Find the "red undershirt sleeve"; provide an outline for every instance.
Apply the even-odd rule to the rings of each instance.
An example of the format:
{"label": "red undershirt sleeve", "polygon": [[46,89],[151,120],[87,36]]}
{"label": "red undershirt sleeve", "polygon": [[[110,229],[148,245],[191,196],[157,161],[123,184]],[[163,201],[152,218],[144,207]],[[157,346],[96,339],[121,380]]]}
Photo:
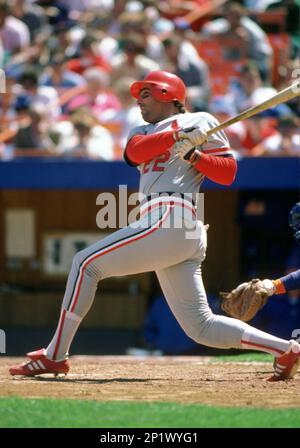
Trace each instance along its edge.
{"label": "red undershirt sleeve", "polygon": [[165,152],[172,147],[175,142],[173,137],[174,131],[169,131],[155,134],[147,135],[136,135],[131,138],[128,142],[125,149],[125,157],[131,162],[137,165],[139,165],[152,159]]}
{"label": "red undershirt sleeve", "polygon": [[203,173],[206,177],[215,182],[224,185],[228,185],[232,184],[235,178],[236,173],[237,169],[237,163],[233,157],[227,157],[208,155],[202,152],[200,160],[194,166],[197,170]]}

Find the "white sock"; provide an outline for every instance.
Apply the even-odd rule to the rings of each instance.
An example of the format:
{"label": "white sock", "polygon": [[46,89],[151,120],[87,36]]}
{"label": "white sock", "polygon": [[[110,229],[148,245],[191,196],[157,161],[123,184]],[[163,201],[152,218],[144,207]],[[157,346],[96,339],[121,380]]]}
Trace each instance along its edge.
{"label": "white sock", "polygon": [[266,352],[278,357],[280,356],[288,350],[290,341],[285,340],[269,334],[250,326],[244,331],[242,338],[241,343],[244,348],[256,350]]}
{"label": "white sock", "polygon": [[58,326],[53,338],[50,343],[46,349],[46,357],[51,360],[60,361],[64,360],[68,358],[68,352],[73,339],[79,326],[81,322],[82,318],[75,314],[62,309]]}

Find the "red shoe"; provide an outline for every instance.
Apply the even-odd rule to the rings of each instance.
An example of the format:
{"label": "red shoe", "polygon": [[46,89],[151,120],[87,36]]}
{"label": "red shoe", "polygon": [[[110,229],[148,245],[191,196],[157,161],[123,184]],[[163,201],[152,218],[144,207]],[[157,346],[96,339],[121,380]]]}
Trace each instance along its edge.
{"label": "red shoe", "polygon": [[44,348],[38,350],[26,353],[26,356],[33,360],[39,359],[41,355],[42,356],[46,356],[46,349]]}
{"label": "red shoe", "polygon": [[267,381],[278,381],[283,380],[290,379],[294,378],[298,368],[300,360],[300,345],[295,341],[291,339],[289,347],[286,353],[279,357],[275,358],[274,365],[274,374]]}
{"label": "red shoe", "polygon": [[41,349],[27,354],[27,355],[31,360],[27,362],[9,369],[10,375],[19,375],[33,377],[33,376],[48,373],[52,373],[56,375],[61,374],[68,374],[70,367],[67,360],[60,361],[56,361],[50,360],[45,356],[46,351],[45,349]]}

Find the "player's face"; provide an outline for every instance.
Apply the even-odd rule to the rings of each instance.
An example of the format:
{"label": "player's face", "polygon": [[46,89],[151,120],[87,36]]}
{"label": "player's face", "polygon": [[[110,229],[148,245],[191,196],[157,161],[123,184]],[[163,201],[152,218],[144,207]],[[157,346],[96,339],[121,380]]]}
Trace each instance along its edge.
{"label": "player's face", "polygon": [[149,123],[155,123],[160,121],[170,116],[170,112],[169,110],[168,103],[158,102],[153,96],[150,89],[145,88],[141,90],[139,99],[138,99],[137,103],[140,108],[142,116],[145,121]]}

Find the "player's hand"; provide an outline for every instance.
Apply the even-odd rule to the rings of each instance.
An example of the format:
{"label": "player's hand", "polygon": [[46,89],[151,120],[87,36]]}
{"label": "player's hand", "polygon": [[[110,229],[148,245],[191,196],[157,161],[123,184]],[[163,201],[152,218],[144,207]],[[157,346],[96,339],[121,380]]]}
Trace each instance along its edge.
{"label": "player's hand", "polygon": [[272,296],[275,292],[276,291],[276,287],[273,281],[268,279],[265,279],[261,281],[261,282],[266,291],[268,295],[268,296]]}
{"label": "player's hand", "polygon": [[173,149],[174,153],[178,155],[182,160],[184,160],[188,161],[189,159],[189,157],[188,156],[190,151],[191,155],[194,149],[194,145],[188,140],[186,139],[178,141],[174,144]]}
{"label": "player's hand", "polygon": [[205,142],[207,141],[208,137],[206,132],[199,129],[200,128],[190,127],[192,128],[188,128],[181,130],[177,131],[177,134],[180,140],[187,139],[192,143],[194,147],[197,146],[201,145]]}

